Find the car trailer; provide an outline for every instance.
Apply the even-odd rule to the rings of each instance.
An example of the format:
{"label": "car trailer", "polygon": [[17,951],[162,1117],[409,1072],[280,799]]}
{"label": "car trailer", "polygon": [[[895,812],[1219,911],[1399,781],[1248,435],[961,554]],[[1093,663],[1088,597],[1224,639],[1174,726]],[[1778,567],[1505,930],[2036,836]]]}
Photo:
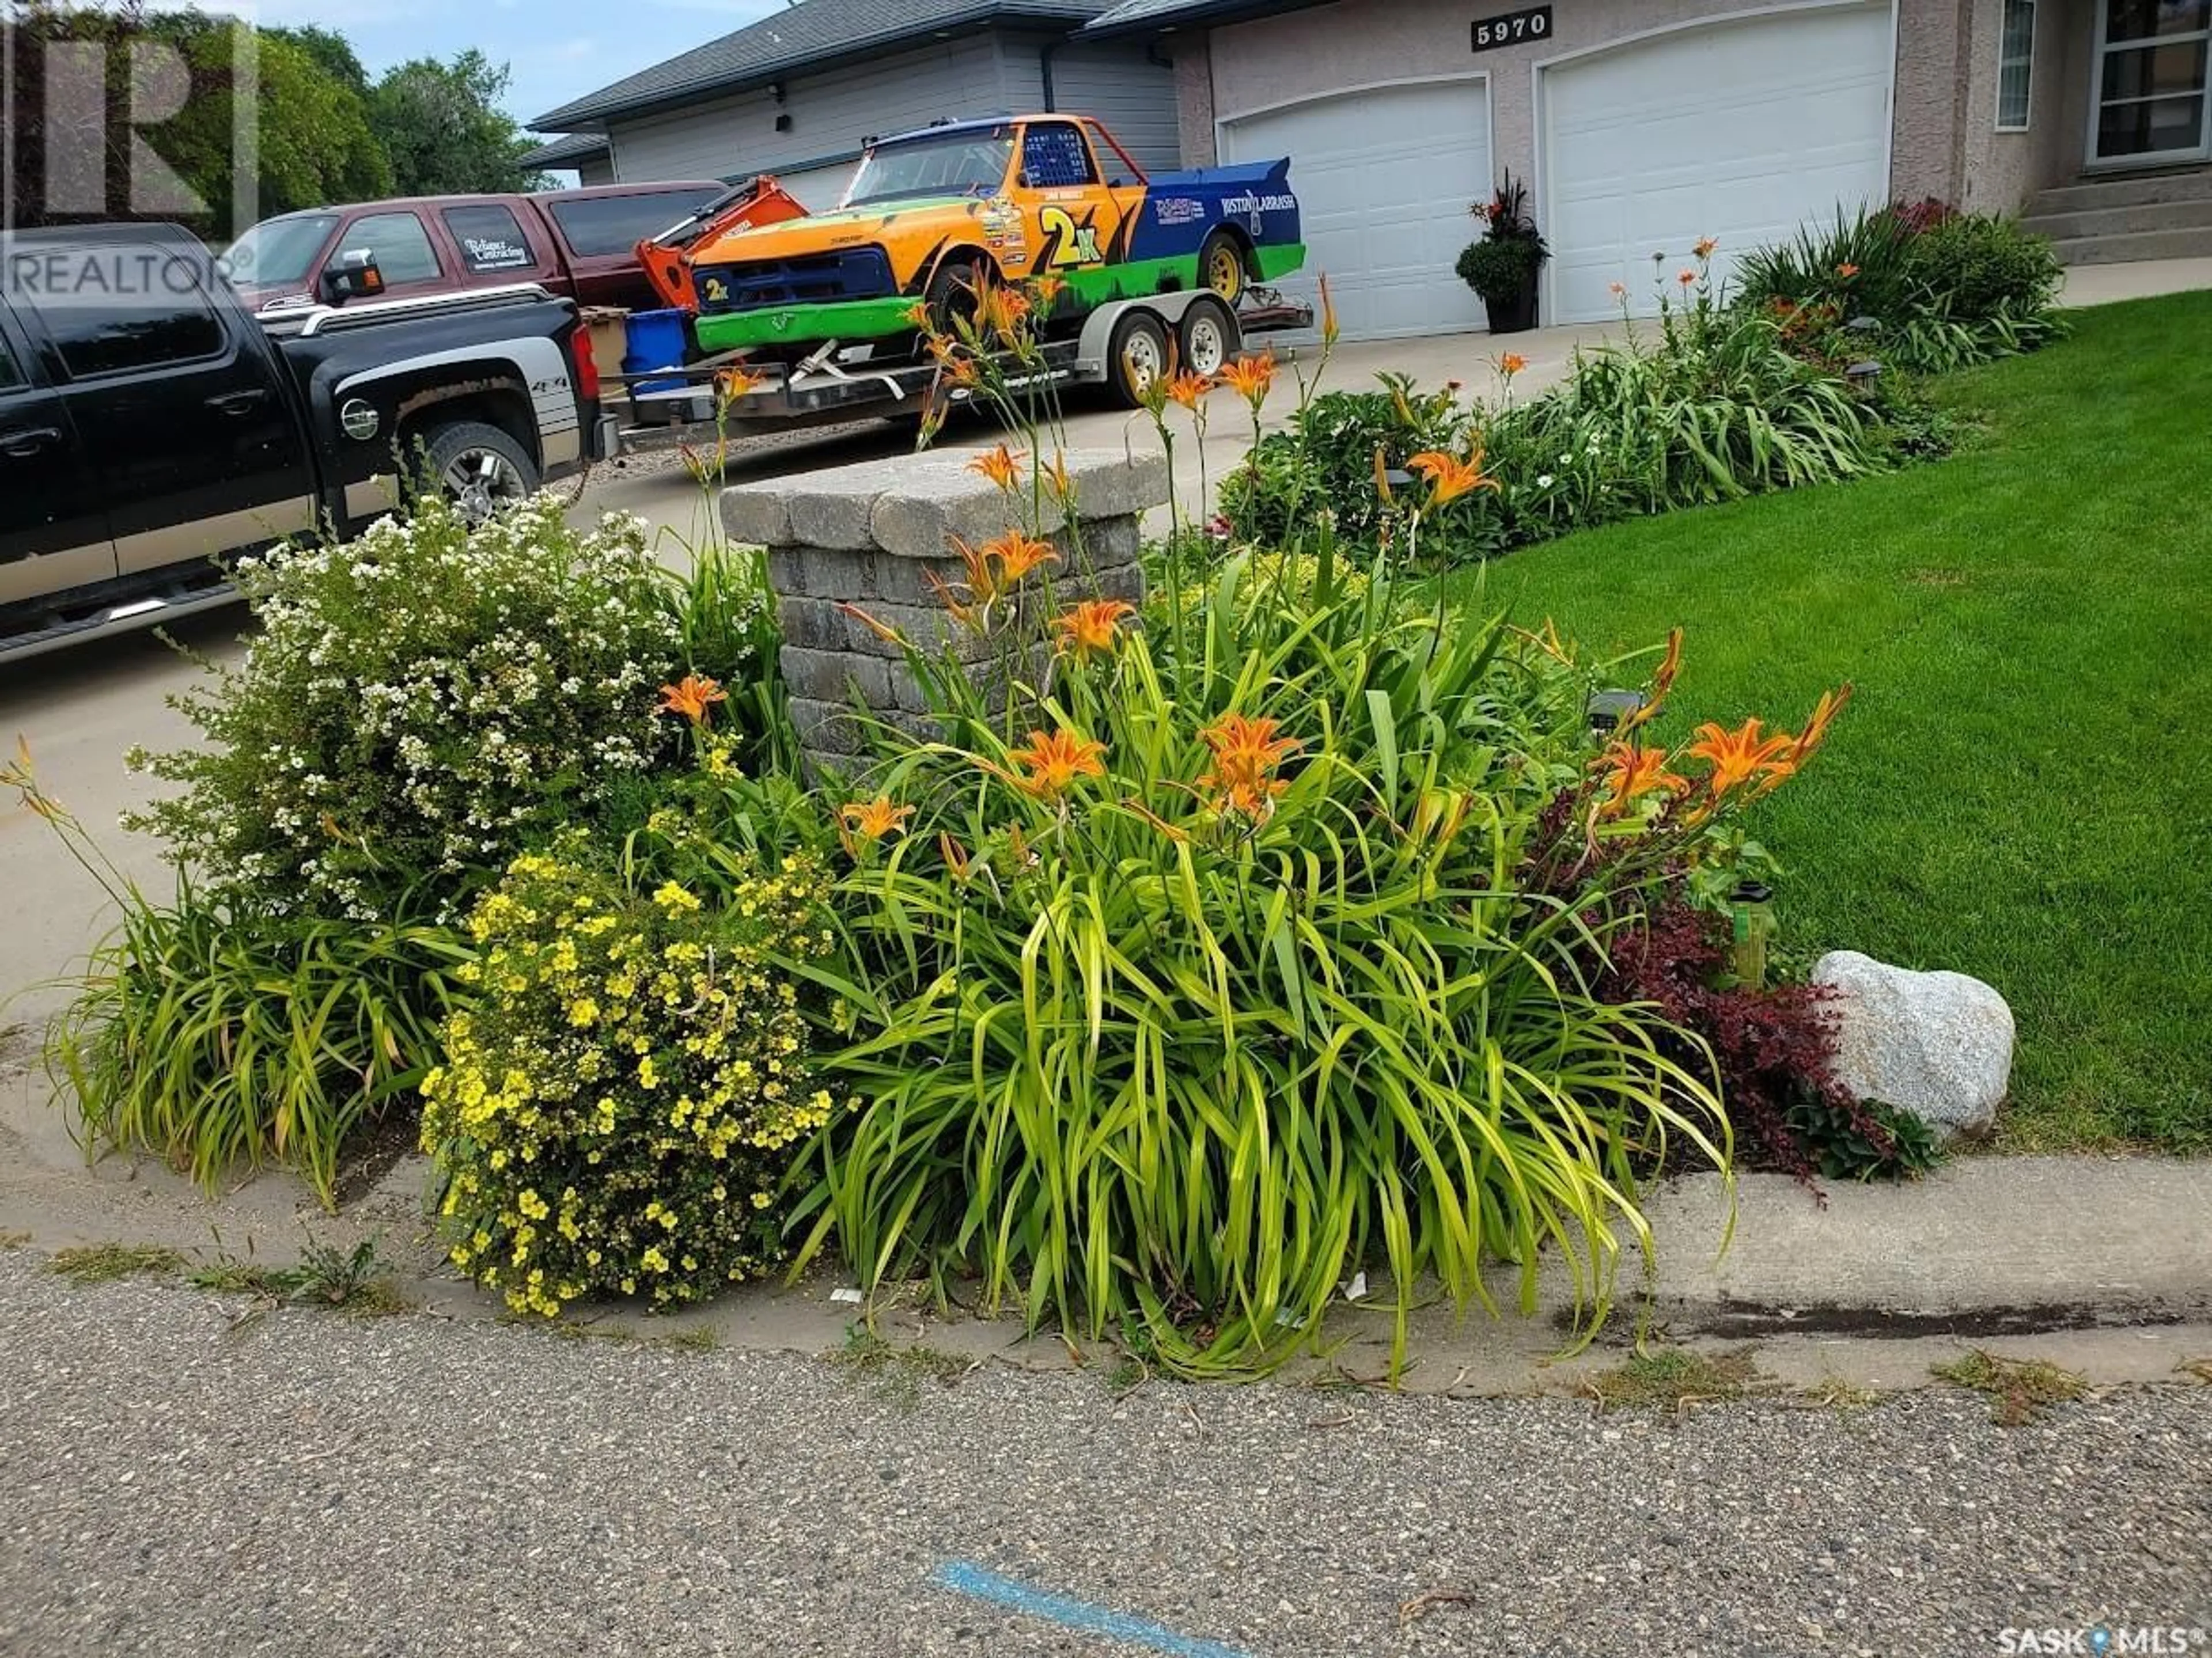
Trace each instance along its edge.
{"label": "car trailer", "polygon": [[[744,361],[737,354],[647,374],[611,378],[607,391],[627,398],[628,420],[615,415],[609,455],[658,449],[728,435],[750,435],[880,418],[919,417],[939,369],[936,363],[883,355],[880,342],[846,345],[830,340],[797,364],[768,366],[760,382],[717,410],[717,378]],[[1126,407],[1140,407],[1144,391],[1172,364],[1213,375],[1236,357],[1250,335],[1311,328],[1313,307],[1255,288],[1234,308],[1209,289],[1184,290],[1107,302],[1091,312],[1076,337],[1044,343],[1042,369],[1014,386],[1108,386]],[[972,389],[955,386],[945,393],[953,403],[971,401]]]}

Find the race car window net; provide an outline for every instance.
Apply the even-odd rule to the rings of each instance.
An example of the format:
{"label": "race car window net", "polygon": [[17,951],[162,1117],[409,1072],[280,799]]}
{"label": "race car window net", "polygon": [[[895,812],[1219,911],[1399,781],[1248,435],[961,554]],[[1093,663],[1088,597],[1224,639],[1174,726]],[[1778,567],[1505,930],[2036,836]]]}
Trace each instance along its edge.
{"label": "race car window net", "polygon": [[1025,131],[1024,141],[1024,180],[1029,187],[1041,189],[1078,187],[1095,183],[1096,176],[1088,149],[1077,129],[1071,125],[1054,123],[1032,125]]}
{"label": "race car window net", "polygon": [[994,128],[927,135],[876,148],[863,160],[845,203],[849,207],[920,196],[989,194],[1003,189],[1013,152],[1013,138],[1008,129]]}

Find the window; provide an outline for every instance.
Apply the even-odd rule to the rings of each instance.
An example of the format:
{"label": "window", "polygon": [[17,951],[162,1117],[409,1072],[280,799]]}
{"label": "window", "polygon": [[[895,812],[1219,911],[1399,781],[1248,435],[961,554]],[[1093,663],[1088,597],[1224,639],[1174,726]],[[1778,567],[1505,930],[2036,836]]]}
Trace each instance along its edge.
{"label": "window", "polygon": [[207,270],[161,249],[142,246],[88,248],[62,281],[47,282],[38,307],[72,379],[146,370],[221,355],[226,345],[223,326],[204,294]]}
{"label": "window", "polygon": [[445,222],[459,248],[464,266],[473,274],[527,270],[538,264],[537,256],[513,212],[506,206],[493,204],[446,210]]}
{"label": "window", "polygon": [[1078,130],[1071,125],[1054,123],[1030,126],[1024,132],[1023,165],[1027,185],[1039,189],[1071,188],[1095,183],[1097,175],[1086,145]]}
{"label": "window", "polygon": [[226,270],[234,283],[252,288],[307,286],[316,258],[339,221],[336,214],[312,213],[278,217],[252,227],[232,245],[225,258]]}
{"label": "window", "polygon": [[689,188],[628,194],[549,199],[545,203],[573,255],[587,258],[630,255],[637,244],[675,226],[722,193],[720,189]]}
{"label": "window", "polygon": [[2003,0],[1996,120],[1998,131],[2021,131],[2030,126],[2033,58],[2036,19],[2036,0]]}
{"label": "window", "polygon": [[27,378],[19,367],[9,342],[4,336],[0,336],[0,393],[20,389],[27,384]]}
{"label": "window", "polygon": [[1004,187],[1015,147],[1012,129],[1002,126],[950,128],[872,147],[863,160],[847,197],[847,206],[856,206],[933,196],[981,196],[994,194]]}
{"label": "window", "polygon": [[362,249],[374,253],[386,286],[438,278],[442,273],[434,249],[422,222],[410,211],[367,216],[356,220],[342,232],[332,258]]}

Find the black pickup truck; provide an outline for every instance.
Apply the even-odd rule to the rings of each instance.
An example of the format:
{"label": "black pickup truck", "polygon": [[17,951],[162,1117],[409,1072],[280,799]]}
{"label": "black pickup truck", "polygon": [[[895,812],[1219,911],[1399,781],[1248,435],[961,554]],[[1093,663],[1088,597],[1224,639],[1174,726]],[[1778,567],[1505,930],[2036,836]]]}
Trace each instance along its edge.
{"label": "black pickup truck", "polygon": [[373,256],[356,252],[325,279],[324,304],[264,319],[249,313],[220,276],[208,248],[180,227],[100,224],[0,235],[0,659],[227,602],[226,563],[238,555],[321,527],[349,536],[396,504],[401,471],[421,468],[471,513],[481,513],[584,465],[600,448],[598,375],[573,303],[528,285],[422,299],[386,300]]}

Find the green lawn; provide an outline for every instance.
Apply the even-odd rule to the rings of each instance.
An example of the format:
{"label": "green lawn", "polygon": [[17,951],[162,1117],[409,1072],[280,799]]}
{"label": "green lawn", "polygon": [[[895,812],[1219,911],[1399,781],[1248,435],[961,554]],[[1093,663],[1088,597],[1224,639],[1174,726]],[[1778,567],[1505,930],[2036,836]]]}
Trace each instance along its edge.
{"label": "green lawn", "polygon": [[1981,425],[1952,459],[1893,476],[1618,525],[1515,555],[1488,571],[1489,596],[1607,653],[1654,643],[1675,623],[1688,629],[1682,683],[1662,734],[1677,738],[1698,720],[1760,713],[1794,724],[1827,684],[1854,680],[1858,693],[1819,762],[1756,813],[1752,829],[1784,863],[1784,928],[1795,946],[1855,948],[1906,966],[1957,969],[1990,981],[2009,999],[2021,1030],[2006,1140],[2019,1149],[2141,1145],[2212,1151],[2212,291],[2079,312],[2070,342],[1943,382],[1942,401]]}

